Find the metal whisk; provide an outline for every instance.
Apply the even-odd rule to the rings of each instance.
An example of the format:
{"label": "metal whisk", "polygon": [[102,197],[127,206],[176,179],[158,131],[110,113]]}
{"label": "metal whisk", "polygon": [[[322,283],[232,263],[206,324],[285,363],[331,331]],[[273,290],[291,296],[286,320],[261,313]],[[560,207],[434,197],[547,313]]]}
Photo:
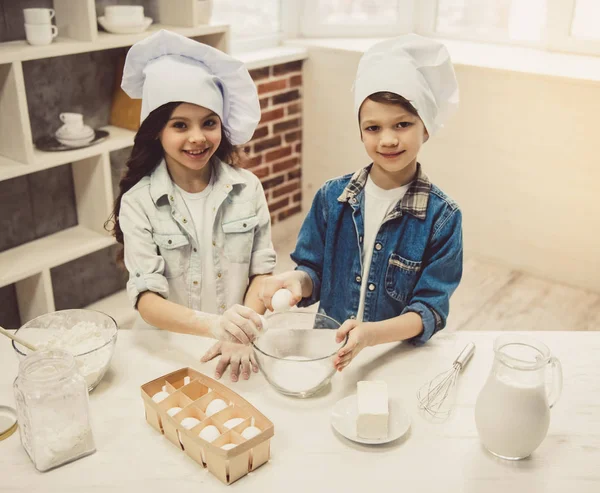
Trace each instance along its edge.
{"label": "metal whisk", "polygon": [[451,412],[453,403],[452,399],[457,379],[460,372],[466,365],[474,353],[475,345],[469,342],[453,363],[452,368],[438,375],[418,389],[417,396],[419,403],[419,409],[424,411],[433,418],[441,420],[448,418]]}

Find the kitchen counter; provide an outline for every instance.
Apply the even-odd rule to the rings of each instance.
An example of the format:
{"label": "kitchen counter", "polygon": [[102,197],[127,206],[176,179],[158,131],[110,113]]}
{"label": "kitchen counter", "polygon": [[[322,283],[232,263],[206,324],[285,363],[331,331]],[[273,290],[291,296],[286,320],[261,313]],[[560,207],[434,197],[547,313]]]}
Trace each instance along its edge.
{"label": "kitchen counter", "polygon": [[[363,492],[376,487],[378,491],[410,492],[521,493],[558,492],[597,493],[600,489],[600,332],[535,332],[528,335],[546,343],[563,364],[564,380],[563,394],[553,410],[548,437],[529,459],[517,462],[501,461],[484,450],[479,441],[473,415],[476,398],[489,373],[493,357],[493,341],[501,332],[440,332],[425,346],[418,349],[407,344],[390,344],[364,350],[343,373],[335,375],[331,387],[316,397],[304,400],[286,397],[275,392],[260,374],[254,374],[249,381],[230,383],[228,374],[221,380],[257,407],[276,425],[271,445],[272,461],[228,487],[161,436],[145,420],[139,385],[181,367],[191,366],[212,377],[217,361],[201,365],[198,360],[214,341],[208,339],[159,331],[124,331],[120,331],[110,370],[89,398],[97,453],[43,474],[36,470],[21,445],[18,431],[0,444],[0,492],[17,492],[72,493],[134,492],[155,493],[242,490],[246,493],[284,490],[291,492]],[[355,392],[357,380],[386,380],[391,398],[401,399],[412,420],[411,431],[395,442],[379,446],[358,445],[337,434],[330,425],[330,411],[338,400]],[[458,381],[456,408],[450,419],[440,425],[429,422],[417,411],[416,390],[428,379],[451,366],[454,359],[469,340],[476,344],[475,355]],[[19,364],[8,339],[0,341],[0,404],[14,405],[12,386]]]}

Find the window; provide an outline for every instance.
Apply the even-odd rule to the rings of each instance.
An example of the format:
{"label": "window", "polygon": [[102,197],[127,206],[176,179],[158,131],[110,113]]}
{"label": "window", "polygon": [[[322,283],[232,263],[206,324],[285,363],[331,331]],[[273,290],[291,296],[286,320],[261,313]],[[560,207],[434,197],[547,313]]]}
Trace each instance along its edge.
{"label": "window", "polygon": [[281,23],[280,18],[281,0],[214,0],[213,7],[212,23],[231,25],[231,51],[236,52],[253,50],[278,45],[281,38]]}
{"label": "window", "polygon": [[333,25],[364,24],[385,24],[397,21],[398,9],[398,2],[386,0],[321,0],[317,2],[317,17],[325,24]]}
{"label": "window", "polygon": [[438,0],[435,24],[435,31],[440,34],[461,35],[471,38],[499,41],[504,40],[541,42],[546,19],[546,0]]}
{"label": "window", "polygon": [[302,19],[302,35],[307,36],[319,37],[338,36],[390,36],[412,31],[413,10],[414,0],[304,0],[304,7]]}
{"label": "window", "polygon": [[577,0],[575,6],[573,19],[571,29],[571,36],[575,38],[584,39],[591,39],[600,40],[600,2],[597,0]]}

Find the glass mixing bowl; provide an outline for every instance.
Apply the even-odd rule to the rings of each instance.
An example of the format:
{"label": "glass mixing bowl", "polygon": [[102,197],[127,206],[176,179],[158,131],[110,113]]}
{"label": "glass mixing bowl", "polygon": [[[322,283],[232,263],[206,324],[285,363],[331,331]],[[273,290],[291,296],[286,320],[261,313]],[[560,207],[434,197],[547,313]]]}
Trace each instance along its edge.
{"label": "glass mixing bowl", "polygon": [[[42,315],[28,322],[16,331],[15,335],[39,349],[61,349],[70,353],[74,356],[79,371],[86,381],[89,391],[93,390],[102,379],[107,370],[113,354],[117,336],[117,325],[114,319],[108,315],[98,311],[83,309],[71,309],[58,311]],[[13,341],[12,345],[20,360],[29,354],[31,350]]]}
{"label": "glass mixing bowl", "polygon": [[338,351],[346,342],[337,343],[335,339],[336,330],[341,326],[337,321],[323,314],[299,310],[275,313],[265,317],[265,331],[253,343],[254,351],[258,365],[269,384],[282,394],[304,398],[317,393],[327,385],[336,371],[333,362]]}

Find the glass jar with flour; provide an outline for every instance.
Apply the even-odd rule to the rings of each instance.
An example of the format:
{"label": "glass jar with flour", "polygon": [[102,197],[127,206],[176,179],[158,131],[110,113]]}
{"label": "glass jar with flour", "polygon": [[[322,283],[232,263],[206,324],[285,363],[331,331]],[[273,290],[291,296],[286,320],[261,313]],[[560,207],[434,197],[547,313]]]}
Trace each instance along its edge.
{"label": "glass jar with flour", "polygon": [[96,451],[90,424],[87,385],[77,369],[74,357],[65,351],[55,350],[33,352],[20,362],[18,375],[14,382],[14,389],[20,435],[22,444],[37,469],[41,471],[45,471],[88,455]]}

